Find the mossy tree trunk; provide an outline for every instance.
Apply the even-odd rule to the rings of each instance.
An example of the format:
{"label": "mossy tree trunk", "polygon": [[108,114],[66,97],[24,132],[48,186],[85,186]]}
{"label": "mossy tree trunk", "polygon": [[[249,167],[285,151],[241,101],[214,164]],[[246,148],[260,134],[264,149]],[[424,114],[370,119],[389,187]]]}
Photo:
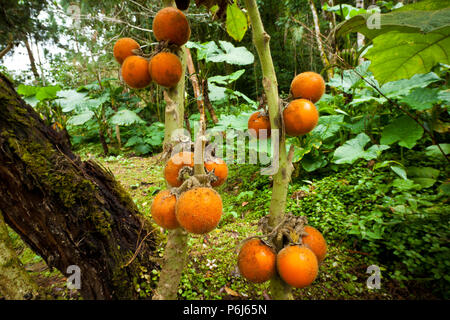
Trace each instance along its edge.
{"label": "mossy tree trunk", "polygon": [[[80,292],[85,299],[107,299],[138,298],[137,285],[148,285],[142,277],[146,269],[149,273],[154,266],[150,259],[155,246],[153,229],[145,222],[132,200],[108,170],[91,160],[83,161],[71,151],[71,146],[67,136],[45,125],[38,114],[18,96],[9,80],[0,73],[0,209],[6,223],[14,229],[29,246],[46,261],[49,267],[55,267],[66,275],[68,266],[75,265],[81,269],[81,287]],[[139,252],[130,264],[130,261],[139,246]]]}
{"label": "mossy tree trunk", "polygon": [[[245,5],[247,9],[251,25],[252,25],[253,41],[258,53],[261,64],[263,76],[263,87],[266,95],[271,125],[271,130],[279,130],[280,136],[278,154],[278,169],[273,178],[273,184],[272,195],[269,212],[269,225],[274,228],[282,221],[285,211],[288,186],[292,172],[292,165],[286,151],[285,136],[282,125],[280,102],[278,94],[278,87],[276,75],[270,50],[270,37],[265,31],[256,2],[256,0],[245,0]],[[291,289],[277,274],[271,281],[270,288],[273,299],[283,300],[292,298]],[[282,243],[275,243],[277,250],[281,249]],[[277,158],[276,153],[273,158]]]}
{"label": "mossy tree trunk", "polygon": [[5,224],[1,212],[0,213],[0,299],[3,298],[10,300],[19,300],[35,298],[38,294],[38,286],[31,278],[18,258],[14,249]]}
{"label": "mossy tree trunk", "polygon": [[[173,229],[168,231],[167,242],[164,254],[164,259],[157,288],[153,298],[155,300],[176,300],[182,273],[185,267],[188,250],[188,233],[182,228]],[[186,63],[186,49],[182,45],[178,53],[182,63],[182,76],[176,87],[166,90],[164,94],[166,102],[165,121],[165,129],[164,150],[170,154],[175,142],[172,139],[172,134],[175,130],[183,128],[184,116],[185,75]],[[165,7],[175,5],[173,0],[162,0]]]}

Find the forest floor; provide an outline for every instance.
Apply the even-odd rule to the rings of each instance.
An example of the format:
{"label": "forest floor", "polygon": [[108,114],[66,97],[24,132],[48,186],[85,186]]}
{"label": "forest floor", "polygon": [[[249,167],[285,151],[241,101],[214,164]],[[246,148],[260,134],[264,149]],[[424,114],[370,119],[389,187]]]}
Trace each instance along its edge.
{"label": "forest floor", "polygon": [[[179,299],[269,299],[268,283],[262,284],[253,284],[240,277],[237,266],[237,255],[236,248],[240,242],[249,236],[257,234],[257,220],[250,212],[261,208],[252,207],[251,200],[246,201],[246,196],[256,191],[242,189],[243,179],[237,166],[231,165],[228,180],[218,191],[222,197],[224,205],[224,214],[218,228],[206,235],[192,235],[189,240],[189,252],[188,263],[183,274],[179,291]],[[435,299],[433,295],[423,288],[407,287],[382,277],[380,289],[369,289],[366,284],[369,276],[366,272],[368,266],[378,262],[368,254],[350,248],[339,241],[327,239],[328,245],[328,252],[324,262],[320,265],[318,277],[309,288],[293,290],[295,299],[424,299]],[[150,208],[154,195],[165,186],[162,163],[158,156],[144,157],[116,156],[97,159],[106,167],[110,169],[121,183],[130,193],[141,212],[151,220]],[[44,261],[22,243],[16,234],[11,234],[20,257],[26,268],[48,295],[49,299],[79,299],[79,294],[66,289],[66,278],[56,270],[49,271]],[[159,270],[151,270],[149,280],[154,288],[159,275]],[[158,248],[158,252],[162,257],[165,245],[163,241]],[[143,297],[150,296],[152,292],[142,292]],[[160,231],[164,238],[164,230],[154,225]]]}

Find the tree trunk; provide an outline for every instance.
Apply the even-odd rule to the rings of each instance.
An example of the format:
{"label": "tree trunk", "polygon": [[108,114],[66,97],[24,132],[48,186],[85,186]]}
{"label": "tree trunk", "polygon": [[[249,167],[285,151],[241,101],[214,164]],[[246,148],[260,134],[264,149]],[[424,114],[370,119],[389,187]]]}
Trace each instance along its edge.
{"label": "tree trunk", "polygon": [[[287,191],[292,171],[292,165],[289,160],[286,152],[285,137],[282,127],[277,79],[270,50],[270,37],[265,31],[256,2],[256,0],[245,0],[245,5],[247,9],[251,25],[252,25],[253,41],[258,53],[261,64],[263,76],[263,85],[266,96],[271,126],[271,129],[281,131],[279,145],[279,149],[275,151],[274,159],[278,158],[278,168],[275,167],[276,171],[273,178],[273,184],[272,195],[269,212],[269,226],[274,227],[280,223],[285,213]],[[270,286],[272,298],[279,300],[292,299],[291,288],[276,274],[271,280]],[[276,243],[277,250],[280,250],[282,243]]]}
{"label": "tree trunk", "polygon": [[16,253],[12,245],[12,241],[9,237],[7,228],[0,211],[0,300],[2,297],[11,300],[15,300],[32,299],[38,295],[38,288],[36,283],[31,278],[18,258]]}
{"label": "tree trunk", "polygon": [[12,41],[10,41],[4,49],[0,51],[0,60],[12,49],[14,45]]}
{"label": "tree trunk", "polygon": [[[164,261],[160,275],[160,277],[156,291],[152,300],[177,300],[178,288],[184,268],[186,263],[188,250],[188,233],[182,227],[168,231],[167,243],[165,248],[164,257]],[[170,153],[173,147],[172,134],[177,129],[183,128],[184,114],[185,78],[186,60],[186,49],[183,45],[180,50],[180,59],[182,63],[182,76],[176,87],[164,91],[164,96],[166,101],[164,151]],[[175,6],[174,1],[170,0],[163,0],[164,7],[171,6]]]}
{"label": "tree trunk", "polygon": [[[187,66],[189,74],[189,78],[191,82],[193,89],[195,99],[196,97],[198,108],[200,113],[202,113],[203,108],[206,106],[214,123],[216,124],[218,123],[218,119],[212,106],[208,98],[207,100],[206,98],[208,94],[207,91],[207,81],[203,80],[202,86],[202,90],[200,90],[200,86],[199,82],[193,62],[191,54],[189,48],[186,48]],[[203,96],[202,94],[203,91]]]}
{"label": "tree trunk", "polygon": [[322,42],[319,21],[318,15],[314,4],[313,0],[309,0],[309,3],[313,18],[315,30],[315,35],[322,63],[327,70],[327,74],[328,78],[329,79],[333,78],[333,70],[330,66],[330,63],[327,56]]}
{"label": "tree trunk", "polygon": [[[365,38],[363,34],[359,33],[357,33],[357,45],[358,51],[363,47],[364,47]],[[364,7],[364,0],[356,0],[356,8],[361,9],[365,8]],[[360,56],[359,57],[359,64],[360,64],[365,61],[363,60],[365,59]]]}
{"label": "tree trunk", "polygon": [[23,41],[27,51],[29,58],[32,71],[37,82],[38,80],[39,82],[40,78],[39,73],[38,73],[34,57],[28,40],[27,36],[25,36]]}
{"label": "tree trunk", "polygon": [[151,258],[151,253],[155,247],[154,231],[145,220],[130,197],[115,179],[111,173],[92,160],[83,161],[71,151],[70,141],[60,133],[45,125],[38,114],[20,98],[7,78],[0,73],[0,209],[7,224],[12,227],[31,248],[45,260],[50,268],[55,267],[63,273],[67,275],[67,268],[73,264],[81,269],[81,295],[86,299],[107,299],[138,298],[137,286],[150,286],[142,276],[154,268]]}

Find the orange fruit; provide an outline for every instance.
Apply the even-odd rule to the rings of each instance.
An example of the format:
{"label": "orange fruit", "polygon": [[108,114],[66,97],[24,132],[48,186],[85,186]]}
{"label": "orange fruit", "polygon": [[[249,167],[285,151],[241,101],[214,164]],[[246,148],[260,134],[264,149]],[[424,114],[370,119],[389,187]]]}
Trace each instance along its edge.
{"label": "orange fruit", "polygon": [[138,56],[130,56],[125,59],[122,65],[122,75],[123,79],[130,87],[139,89],[147,87],[151,82],[151,78],[148,72],[148,62],[145,58]]}
{"label": "orange fruit", "polygon": [[325,91],[325,82],[323,78],[320,74],[313,72],[303,72],[295,77],[291,83],[291,87],[290,88],[293,98],[301,98],[310,100],[314,103],[318,101],[321,98]]}
{"label": "orange fruit", "polygon": [[169,88],[173,87],[178,83],[181,78],[182,74],[182,65],[180,60],[177,55],[169,52],[162,52],[155,55],[150,61],[148,67],[149,73],[152,79],[158,84],[165,87]]}
{"label": "orange fruit", "polygon": [[218,180],[212,183],[211,184],[214,188],[223,184],[227,178],[228,173],[228,169],[227,165],[224,160],[223,160],[219,158],[215,158],[215,159],[208,161],[207,160],[204,164],[205,168],[208,172],[211,172],[214,168],[214,173]]}
{"label": "orange fruit", "polygon": [[188,232],[196,234],[204,234],[210,232],[218,225],[222,214],[222,201],[220,195],[213,189],[205,187],[196,187],[181,194],[177,202],[176,209],[176,217],[181,226]]}
{"label": "orange fruit", "polygon": [[185,166],[194,167],[194,153],[190,152],[181,152],[174,155],[170,158],[166,164],[164,171],[164,175],[166,180],[170,186],[175,187],[179,187],[184,182],[178,179],[180,170]]}
{"label": "orange fruit", "polygon": [[311,250],[304,246],[292,245],[284,248],[277,254],[277,269],[280,276],[287,284],[296,288],[303,288],[310,285],[315,279],[318,273],[318,263],[316,255]]}
{"label": "orange fruit", "polygon": [[296,136],[305,134],[313,130],[316,125],[318,124],[319,114],[315,106],[311,101],[304,99],[297,99],[290,102],[283,112],[283,116],[285,127],[286,134],[292,136]]}
{"label": "orange fruit", "polygon": [[141,48],[140,47],[140,46],[134,39],[125,37],[127,38],[122,38],[116,41],[113,48],[113,54],[116,60],[121,64],[122,64],[127,57],[135,55],[132,51],[132,50]]}
{"label": "orange fruit", "polygon": [[238,257],[238,265],[241,275],[248,280],[255,283],[261,283],[267,281],[275,274],[276,256],[274,250],[258,239],[253,239],[246,242],[245,243],[240,250]]}
{"label": "orange fruit", "polygon": [[319,263],[323,261],[325,257],[327,251],[327,247],[326,242],[323,236],[318,230],[313,227],[309,226],[305,226],[304,230],[308,235],[302,237],[302,241],[303,245],[304,245],[313,251],[317,258]]}
{"label": "orange fruit", "polygon": [[[259,130],[265,129],[266,131],[266,138],[270,137],[271,131],[271,126],[269,116],[259,110],[251,115],[248,121],[248,125],[249,133],[253,136],[257,138],[259,138],[261,134]],[[254,130],[249,130],[252,129]]]}
{"label": "orange fruit", "polygon": [[167,7],[160,10],[156,15],[153,21],[153,33],[157,41],[168,41],[179,46],[181,46],[189,40],[191,31],[189,25],[188,21],[186,17],[183,12],[176,8],[172,7]]}
{"label": "orange fruit", "polygon": [[171,194],[169,190],[163,190],[158,193],[154,199],[151,208],[151,213],[154,220],[157,224],[165,229],[174,229],[180,226],[176,218],[175,211],[176,201],[176,195]]}

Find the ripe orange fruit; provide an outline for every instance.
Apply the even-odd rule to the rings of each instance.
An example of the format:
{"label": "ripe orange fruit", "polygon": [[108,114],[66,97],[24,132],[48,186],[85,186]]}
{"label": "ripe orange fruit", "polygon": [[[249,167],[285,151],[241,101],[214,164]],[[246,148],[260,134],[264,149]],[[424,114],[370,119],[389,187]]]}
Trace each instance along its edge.
{"label": "ripe orange fruit", "polygon": [[238,265],[241,275],[248,280],[255,283],[261,283],[271,279],[275,272],[276,255],[273,249],[268,246],[258,239],[252,239],[245,243],[240,250],[238,257]]}
{"label": "ripe orange fruit", "polygon": [[[248,125],[249,133],[253,136],[257,138],[259,138],[261,134],[259,130],[265,129],[267,133],[266,134],[266,138],[270,137],[271,132],[271,128],[269,116],[264,113],[257,111],[251,115],[248,121]],[[252,129],[254,130],[249,130]]]}
{"label": "ripe orange fruit", "polygon": [[295,77],[291,83],[291,88],[290,88],[293,98],[299,98],[308,99],[315,103],[321,98],[325,91],[325,82],[323,78],[320,74],[313,72],[303,72]]}
{"label": "ripe orange fruit", "polygon": [[158,84],[162,86],[170,88],[175,86],[181,78],[182,72],[182,65],[180,59],[175,54],[168,52],[162,52],[155,55],[150,61],[148,67],[149,73],[152,79]]}
{"label": "ripe orange fruit", "polygon": [[222,213],[222,201],[220,195],[213,189],[205,187],[196,187],[181,194],[177,202],[176,209],[176,216],[179,223],[186,231],[197,234],[204,234],[213,230],[219,223]]}
{"label": "ripe orange fruit", "polygon": [[228,171],[227,165],[224,160],[220,159],[221,158],[216,158],[216,159],[204,162],[205,169],[209,172],[211,172],[214,168],[214,173],[218,180],[210,184],[214,187],[216,187],[222,185],[225,181],[227,179]]}
{"label": "ripe orange fruit", "polygon": [[148,72],[148,62],[145,58],[138,56],[130,56],[125,59],[122,65],[122,76],[124,80],[130,87],[135,88],[144,88],[151,83],[151,78]]}
{"label": "ripe orange fruit", "polygon": [[172,7],[167,7],[160,10],[156,15],[153,21],[153,33],[155,37],[158,41],[168,41],[179,46],[181,46],[189,40],[191,31],[189,25],[188,21],[184,13],[176,8]]}
{"label": "ripe orange fruit", "polygon": [[277,256],[277,269],[280,276],[287,284],[297,288],[302,288],[311,284],[315,279],[318,273],[318,262],[315,254],[311,250],[304,246],[292,245],[294,246],[287,246],[280,251]]}
{"label": "ripe orange fruit", "polygon": [[168,161],[165,166],[164,175],[167,182],[173,187],[179,187],[184,182],[178,179],[179,172],[184,166],[194,167],[194,153],[190,152],[181,152],[172,156]]}
{"label": "ripe orange fruit", "polygon": [[305,226],[304,230],[308,235],[302,237],[302,243],[307,247],[313,251],[317,258],[319,263],[322,262],[325,257],[327,251],[327,247],[326,242],[323,236],[318,230],[313,227],[309,226]]}
{"label": "ripe orange fruit", "polygon": [[292,136],[296,136],[306,134],[314,129],[318,122],[319,114],[315,106],[311,101],[304,99],[297,99],[290,102],[283,112],[283,117],[285,126],[285,130],[288,135]]}
{"label": "ripe orange fruit", "polygon": [[166,229],[174,229],[180,226],[176,218],[175,212],[175,208],[177,200],[175,195],[171,194],[169,190],[163,190],[158,193],[154,199],[151,208],[151,213],[153,218],[158,225]]}
{"label": "ripe orange fruit", "polygon": [[134,39],[130,38],[122,38],[118,40],[117,41],[113,48],[113,54],[116,60],[121,64],[122,64],[127,57],[135,55],[132,51],[132,50],[141,48],[140,47],[140,46]]}

